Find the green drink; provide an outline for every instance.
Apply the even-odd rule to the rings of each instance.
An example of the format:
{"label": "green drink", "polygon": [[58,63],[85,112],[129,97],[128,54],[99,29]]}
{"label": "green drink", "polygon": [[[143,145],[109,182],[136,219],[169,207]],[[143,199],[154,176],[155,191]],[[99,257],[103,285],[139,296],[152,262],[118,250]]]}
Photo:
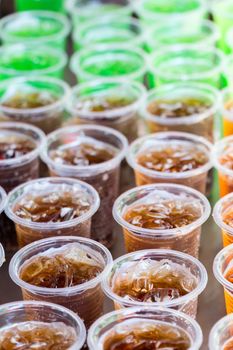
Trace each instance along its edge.
{"label": "green drink", "polygon": [[18,43],[20,42],[30,44],[36,44],[40,45],[44,44],[57,47],[65,50],[65,42],[68,35],[70,31],[70,25],[68,19],[64,15],[46,11],[28,11],[13,14],[5,17],[0,21],[0,36],[4,44]]}
{"label": "green drink", "polygon": [[122,48],[122,45],[96,45],[91,48],[93,49],[85,48],[72,56],[70,67],[73,72],[79,81],[86,81],[98,78],[103,78],[108,79],[112,78],[132,80],[143,82],[147,68],[147,64],[144,52],[140,49],[128,48]]}
{"label": "green drink", "polygon": [[55,11],[60,12],[64,10],[64,0],[19,0],[15,0],[15,4],[17,12],[18,11],[37,10],[44,10]]}
{"label": "green drink", "polygon": [[141,26],[138,20],[126,17],[122,19],[120,18],[112,18],[112,16],[106,16],[98,19],[94,21],[92,20],[86,22],[79,26],[74,32],[73,36],[74,48],[77,50],[81,48],[89,45],[102,43],[107,44],[115,44],[128,43],[133,46],[137,46],[139,47],[143,45],[142,30]]}
{"label": "green drink", "polygon": [[67,58],[66,54],[62,51],[58,49],[47,47],[30,46],[21,44],[16,44],[8,46],[2,46],[0,49],[0,81],[6,79],[13,77],[34,75],[35,76],[46,76],[63,77],[64,71],[65,66],[67,62]]}
{"label": "green drink", "polygon": [[154,84],[159,85],[167,83],[182,81],[185,82],[202,82],[219,88],[223,84],[222,77],[224,62],[224,56],[221,51],[214,48],[203,48],[199,51],[197,48],[184,45],[163,47],[151,56],[151,71],[154,78]]}

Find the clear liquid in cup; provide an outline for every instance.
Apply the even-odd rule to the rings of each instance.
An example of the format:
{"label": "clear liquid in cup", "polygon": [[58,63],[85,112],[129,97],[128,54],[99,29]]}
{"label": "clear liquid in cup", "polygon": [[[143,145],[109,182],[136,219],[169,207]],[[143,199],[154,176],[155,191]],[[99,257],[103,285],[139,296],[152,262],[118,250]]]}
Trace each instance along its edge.
{"label": "clear liquid in cup", "polygon": [[26,261],[22,266],[20,272],[20,278],[24,281],[35,286],[49,288],[65,288],[79,285],[89,281],[98,276],[104,270],[104,261],[102,265],[96,255],[92,251],[86,250],[78,243],[71,243],[59,248],[51,248],[40,254],[34,256]]}
{"label": "clear liquid in cup", "polygon": [[192,343],[188,334],[181,328],[175,325],[169,323],[143,319],[133,319],[129,321],[124,321],[116,326],[111,330],[108,333],[102,340],[104,350],[153,350],[157,349],[182,350],[186,350],[190,348]]}
{"label": "clear liquid in cup", "polygon": [[185,98],[187,99],[171,100],[155,100],[150,103],[147,108],[148,112],[156,116],[160,116],[162,118],[173,118],[186,117],[194,115],[203,113],[211,107],[211,105],[206,101],[204,101],[192,98]]}
{"label": "clear liquid in cup", "polygon": [[[52,191],[43,193],[43,189],[41,189],[41,195],[35,194],[27,194],[20,199],[16,204],[13,210],[14,210],[15,215],[25,220],[33,222],[41,222],[45,223],[60,222],[65,222],[79,217],[85,214],[90,209],[91,205],[89,201],[88,196],[85,192],[78,189],[73,188],[72,191],[67,189],[63,191],[60,189],[56,191]],[[38,189],[38,193],[40,192]]]}
{"label": "clear liquid in cup", "polygon": [[209,159],[207,154],[202,147],[193,144],[188,142],[184,142],[164,140],[160,141],[158,140],[148,140],[139,152],[136,157],[136,162],[140,165],[148,169],[160,172],[170,173],[174,173],[190,171],[201,167],[207,163]]}
{"label": "clear liquid in cup", "polygon": [[14,324],[0,329],[0,350],[58,350],[68,350],[77,341],[77,337],[75,331],[72,327],[68,326],[62,322],[54,322],[50,323],[33,321],[29,321],[27,322],[23,322],[18,324]]}
{"label": "clear liquid in cup", "polygon": [[50,157],[56,162],[60,164],[68,165],[87,166],[101,163],[110,160],[116,156],[117,152],[116,148],[104,142],[99,141],[91,137],[83,136],[77,137],[72,142],[68,143],[59,147],[55,150],[50,151]]}
{"label": "clear liquid in cup", "polygon": [[37,146],[35,142],[29,137],[20,134],[16,132],[4,130],[0,130],[0,160],[7,160],[17,158],[27,154],[28,153],[34,150]]}
{"label": "clear liquid in cup", "polygon": [[163,259],[159,261],[153,260],[149,258],[145,258],[138,261],[130,261],[122,265],[115,273],[112,282],[114,294],[115,293],[126,300],[151,303],[170,301],[186,295],[196,288],[198,282],[196,277],[191,273],[189,269],[168,259]]}

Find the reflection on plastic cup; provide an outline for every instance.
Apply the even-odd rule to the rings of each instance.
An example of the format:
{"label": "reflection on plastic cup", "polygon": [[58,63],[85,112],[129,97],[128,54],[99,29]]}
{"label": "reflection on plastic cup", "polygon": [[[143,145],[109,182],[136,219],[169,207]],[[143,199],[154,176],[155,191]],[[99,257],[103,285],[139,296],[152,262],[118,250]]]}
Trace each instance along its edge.
{"label": "reflection on plastic cup", "polygon": [[225,349],[225,346],[230,346],[226,348],[229,349],[232,347],[233,341],[233,314],[226,316],[221,319],[215,324],[211,330],[209,337],[209,350],[214,350]]}

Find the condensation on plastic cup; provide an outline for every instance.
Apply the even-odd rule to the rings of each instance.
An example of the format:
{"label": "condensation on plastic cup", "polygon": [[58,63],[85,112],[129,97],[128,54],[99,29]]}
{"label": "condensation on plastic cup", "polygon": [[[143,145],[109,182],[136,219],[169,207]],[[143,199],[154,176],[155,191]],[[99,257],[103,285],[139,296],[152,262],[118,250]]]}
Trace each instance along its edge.
{"label": "condensation on plastic cup", "polygon": [[51,302],[27,301],[17,301],[9,303],[0,305],[0,323],[2,328],[6,327],[20,325],[21,323],[38,321],[47,323],[60,322],[64,323],[65,325],[73,328],[76,334],[77,339],[75,342],[68,350],[81,350],[85,342],[86,338],[86,330],[82,320],[73,312],[65,307],[50,303]]}
{"label": "condensation on plastic cup", "polygon": [[199,48],[214,47],[219,39],[220,35],[218,28],[212,21],[208,20],[203,20],[198,28],[196,28],[192,31],[187,33],[184,27],[177,28],[177,23],[172,22],[167,24],[167,22],[158,24],[152,28],[148,29],[145,34],[145,41],[149,50],[154,51],[158,49],[163,46],[178,44],[183,44],[190,45],[191,49],[193,47]]}
{"label": "condensation on plastic cup", "polygon": [[[19,246],[21,247],[34,241],[53,236],[62,235],[90,237],[91,229],[91,219],[98,209],[100,204],[99,196],[96,190],[91,186],[84,182],[75,179],[56,177],[48,177],[26,182],[26,183],[17,187],[9,193],[7,200],[5,212],[8,217],[15,223]],[[14,209],[20,201],[20,200],[26,196],[32,196],[34,195],[38,197],[43,196],[43,194],[56,193],[62,193],[62,191],[70,191],[71,195],[77,191],[82,192],[87,196],[86,200],[88,200],[90,207],[88,211],[82,215],[74,219],[62,222],[35,222],[22,218],[15,213]]]}
{"label": "condensation on plastic cup", "polygon": [[[133,47],[129,45],[125,44],[118,45],[114,44],[96,44],[89,47],[85,47],[72,55],[70,63],[70,68],[79,82],[84,82],[99,78],[107,80],[114,78],[114,79],[125,80],[133,80],[143,82],[148,66],[148,58],[146,53],[142,49]],[[127,66],[128,71],[123,72],[119,72],[117,66],[119,63],[123,66],[124,62],[124,70]],[[98,64],[101,64],[101,71],[98,72]],[[116,71],[113,70],[113,64],[115,65]],[[90,71],[93,67],[95,71],[91,72]],[[133,69],[128,70],[132,66],[133,64]],[[105,68],[103,71],[103,65],[104,64]]]}
{"label": "condensation on plastic cup", "polygon": [[[46,133],[51,132],[61,126],[67,101],[70,95],[70,88],[68,84],[62,80],[50,77],[19,77],[5,80],[0,83],[0,120],[5,121],[3,120],[17,121],[29,123],[40,128]],[[23,93],[25,88],[26,94],[30,92],[30,88],[33,93],[35,88],[37,92],[49,91],[57,97],[59,97],[57,100],[45,106],[32,108],[19,108],[9,107],[4,105],[4,96],[14,92],[15,90],[15,94],[19,93]]]}
{"label": "condensation on plastic cup", "polygon": [[233,243],[233,227],[224,222],[224,214],[226,215],[230,210],[233,217],[233,194],[229,192],[229,194],[220,199],[215,205],[213,211],[213,217],[216,223],[222,231],[222,233],[223,243],[224,247],[229,245]]}
{"label": "condensation on plastic cup", "polygon": [[213,327],[210,332],[209,337],[209,350],[219,350],[224,349],[224,346],[226,346],[228,341],[231,340],[233,341],[233,315],[231,314],[224,317],[217,322]]}
{"label": "condensation on plastic cup", "polygon": [[[67,103],[67,108],[72,117],[68,120],[67,124],[92,124],[95,122],[96,124],[111,127],[121,132],[126,136],[129,141],[134,140],[138,135],[138,125],[139,109],[146,95],[146,88],[141,84],[133,81],[127,82],[119,81],[116,79],[106,81],[102,79],[99,79],[94,81],[79,84],[72,89],[70,97]],[[102,111],[92,111],[87,108],[78,108],[78,105],[84,100],[93,97],[100,98],[100,104],[103,97],[115,98],[119,97],[131,101],[126,106],[113,108]]]}
{"label": "condensation on plastic cup", "polygon": [[165,308],[141,307],[135,307],[133,308],[123,309],[111,312],[105,315],[100,318],[91,326],[89,330],[87,342],[90,350],[103,350],[103,339],[108,336],[109,332],[114,328],[119,327],[121,323],[126,324],[127,322],[132,320],[137,321],[142,324],[147,320],[151,320],[164,323],[173,326],[177,326],[183,329],[191,337],[192,344],[189,350],[199,350],[202,344],[203,340],[203,336],[202,331],[198,323],[193,319],[184,313],[169,309]]}
{"label": "condensation on plastic cup", "polygon": [[[45,45],[58,46],[64,47],[65,41],[69,34],[71,29],[71,26],[66,16],[62,14],[51,11],[39,11],[35,10],[33,11],[29,11],[19,12],[6,16],[0,20],[0,36],[4,44],[12,44],[21,42],[30,44],[35,45]],[[30,34],[30,28],[33,28],[33,22],[38,29],[38,25],[41,20],[44,21],[52,21],[56,26],[56,32],[50,33],[46,33],[42,36],[20,36],[21,33],[17,34],[17,29],[21,30],[20,25],[23,29],[26,24],[25,30],[29,29],[28,30],[28,34]],[[11,24],[14,31],[15,28],[16,34],[11,32]],[[27,29],[27,22],[29,26]]]}
{"label": "condensation on plastic cup", "polygon": [[[130,252],[147,249],[151,249],[160,248],[178,250],[196,257],[198,257],[199,246],[200,244],[201,226],[206,222],[210,215],[211,209],[209,202],[203,194],[189,187],[174,184],[160,183],[136,187],[122,194],[115,202],[113,209],[113,216],[116,222],[123,228],[125,239],[126,250]],[[167,198],[167,194],[172,194],[178,200],[190,198],[191,201],[197,200],[200,205],[201,211],[200,217],[192,223],[185,226],[173,229],[148,229],[139,227],[131,224],[124,219],[124,214],[126,210],[132,206],[139,200],[143,199],[151,193],[155,194],[157,192],[161,198]]]}
{"label": "condensation on plastic cup", "polygon": [[[207,139],[212,142],[214,138],[213,130],[213,126],[217,112],[220,111],[221,101],[221,95],[218,90],[206,84],[191,82],[178,82],[171,84],[166,84],[149,91],[146,97],[141,104],[140,113],[148,127],[151,133],[161,131],[180,131],[194,133]],[[202,101],[208,101],[212,104],[206,110],[200,113],[182,117],[162,117],[151,113],[148,108],[151,103],[162,100],[163,102],[170,101],[182,101],[186,98],[192,98]]]}
{"label": "condensation on plastic cup", "polygon": [[[80,316],[84,321],[87,327],[103,314],[103,308],[104,296],[101,287],[101,283],[109,265],[112,261],[112,256],[108,249],[101,244],[93,240],[87,238],[71,236],[62,236],[60,237],[54,237],[41,240],[32,243],[19,250],[12,258],[9,267],[9,274],[14,283],[19,286],[22,290],[24,300],[31,300],[48,301],[66,306]],[[29,259],[51,248],[59,248],[72,243],[78,243],[87,255],[95,257],[103,267],[103,271],[99,273],[96,277],[84,283],[75,286],[62,288],[48,288],[36,286],[23,281],[20,277],[20,271],[23,264]]]}
{"label": "condensation on plastic cup", "polygon": [[[177,183],[182,185],[189,186],[203,193],[206,193],[206,188],[208,171],[212,168],[211,152],[212,148],[212,144],[203,137],[194,135],[189,133],[168,131],[169,132],[160,132],[144,136],[136,140],[131,144],[126,158],[128,163],[135,173],[136,182],[137,186],[154,183],[162,182]],[[171,172],[173,173],[152,170],[141,165],[136,161],[137,156],[147,142],[153,142],[161,147],[162,145],[166,146],[174,144],[197,146],[205,153],[208,159],[206,163],[198,168],[181,172]]]}
{"label": "condensation on plastic cup", "polygon": [[[183,312],[194,318],[196,317],[198,296],[203,292],[207,285],[208,277],[205,267],[195,258],[189,255],[173,250],[152,249],[148,250],[143,250],[124,255],[114,261],[109,267],[108,271],[103,280],[102,286],[105,293],[114,303],[116,309],[120,308],[129,307],[162,307],[175,309]],[[124,264],[126,264],[126,270],[129,263],[144,261],[146,258],[153,261],[168,260],[183,267],[188,269],[197,280],[197,286],[192,291],[185,295],[172,300],[160,302],[142,302],[119,296],[116,292],[113,291],[114,285],[114,277],[119,270],[124,268]],[[132,277],[136,279],[136,270],[135,273]]]}

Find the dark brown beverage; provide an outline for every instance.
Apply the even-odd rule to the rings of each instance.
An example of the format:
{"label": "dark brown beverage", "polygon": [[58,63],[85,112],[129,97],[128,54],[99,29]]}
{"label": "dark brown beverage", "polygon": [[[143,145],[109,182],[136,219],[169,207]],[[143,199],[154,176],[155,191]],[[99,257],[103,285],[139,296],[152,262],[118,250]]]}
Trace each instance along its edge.
{"label": "dark brown beverage", "polygon": [[10,133],[10,134],[6,133],[4,136],[4,134],[0,135],[0,161],[3,160],[7,160],[17,158],[27,154],[28,153],[32,151],[36,148],[36,144],[33,140],[15,133],[15,134]]}
{"label": "dark brown beverage", "polygon": [[153,350],[157,349],[182,350],[187,350],[192,346],[191,341],[189,336],[184,330],[177,326],[168,323],[162,322],[145,320],[141,319],[142,320],[133,320],[124,325],[124,322],[108,333],[103,341],[103,350]]}
{"label": "dark brown beverage", "polygon": [[75,332],[73,328],[68,326],[61,322],[48,323],[42,322],[33,321],[29,321],[3,328],[0,332],[0,350],[34,350],[32,349],[41,350],[69,350],[76,341],[77,337]]}
{"label": "dark brown beverage", "polygon": [[[117,96],[112,96],[98,95],[96,96],[90,96],[89,98],[81,99],[80,100],[76,105],[77,110],[83,111],[98,112],[102,112],[110,110],[112,110],[124,107],[129,105],[133,103],[134,101],[133,99]],[[115,118],[119,118],[119,115],[118,117]]]}
{"label": "dark brown beverage", "polygon": [[1,101],[2,106],[3,106],[16,109],[32,109],[47,106],[57,101],[58,100],[57,96],[52,94],[45,91],[43,92],[38,92],[22,93],[18,92],[14,95]]}

